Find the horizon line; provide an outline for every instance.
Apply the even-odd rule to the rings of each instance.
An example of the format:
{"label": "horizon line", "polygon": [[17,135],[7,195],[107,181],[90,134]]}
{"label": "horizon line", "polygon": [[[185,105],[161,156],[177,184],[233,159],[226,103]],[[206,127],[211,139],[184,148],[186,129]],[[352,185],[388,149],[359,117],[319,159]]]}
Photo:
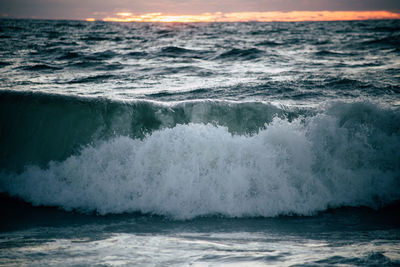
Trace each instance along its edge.
{"label": "horizon line", "polygon": [[324,21],[340,21],[373,20],[396,19],[400,19],[400,12],[395,12],[383,10],[375,11],[332,11],[325,10],[321,11],[290,11],[286,12],[278,11],[254,12],[235,12],[225,13],[221,12],[181,15],[165,14],[161,12],[157,12],[141,14],[135,14],[131,12],[120,12],[113,14],[117,16],[109,16],[100,19],[92,18],[86,18],[85,21],[92,21],[121,22],[168,22],[172,23],[177,22],[182,22],[186,23],[191,22],[279,22]]}
{"label": "horizon line", "polygon": [[336,11],[322,10],[320,11],[276,11],[254,12],[231,12],[227,13],[219,12],[184,15],[181,14],[177,15],[160,12],[156,12],[140,14],[135,14],[131,12],[118,12],[113,14],[117,16],[108,16],[101,18],[97,17],[77,18],[44,18],[32,16],[33,17],[10,17],[6,14],[1,14],[0,19],[22,19],[45,20],[87,21],[90,22],[98,21],[109,22],[143,22],[166,23],[189,23],[232,22],[312,22],[345,21],[385,20],[395,20],[400,19],[400,12],[384,10],[366,11]]}

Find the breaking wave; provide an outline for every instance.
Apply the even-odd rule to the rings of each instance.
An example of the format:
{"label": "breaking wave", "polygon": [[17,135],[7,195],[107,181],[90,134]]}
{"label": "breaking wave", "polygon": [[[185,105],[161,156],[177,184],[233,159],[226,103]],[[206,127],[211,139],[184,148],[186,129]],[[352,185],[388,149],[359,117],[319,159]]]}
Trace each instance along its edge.
{"label": "breaking wave", "polygon": [[[217,214],[230,217],[293,215],[311,215],[331,207],[350,206],[378,207],[400,199],[400,110],[384,108],[372,103],[331,103],[311,112],[297,110],[287,111],[269,104],[253,103],[232,104],[221,102],[182,103],[169,106],[164,106],[150,102],[120,103],[45,96],[29,97],[32,102],[30,108],[22,95],[11,101],[12,96],[2,94],[3,103],[21,103],[7,106],[15,112],[8,113],[11,118],[2,117],[1,138],[2,146],[6,139],[10,141],[2,155],[0,178],[0,191],[19,197],[36,205],[58,206],[64,209],[103,214],[113,213],[136,212],[164,215],[177,219],[186,219]],[[17,131],[20,127],[24,124],[24,131],[32,134],[33,142],[23,141],[24,134]],[[47,125],[39,120],[50,110],[54,119],[45,118]],[[56,145],[51,152],[39,148],[50,144]],[[34,109],[34,101],[40,101],[40,108]],[[17,112],[31,112],[31,116],[23,116]],[[57,122],[64,126],[57,130]],[[31,148],[22,147],[18,142]]]}

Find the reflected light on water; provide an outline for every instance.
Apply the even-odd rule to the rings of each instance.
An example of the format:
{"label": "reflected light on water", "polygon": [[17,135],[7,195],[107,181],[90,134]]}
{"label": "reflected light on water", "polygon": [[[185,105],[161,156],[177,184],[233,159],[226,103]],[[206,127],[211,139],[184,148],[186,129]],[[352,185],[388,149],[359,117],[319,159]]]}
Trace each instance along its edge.
{"label": "reflected light on water", "polygon": [[[297,236],[286,236],[264,233],[239,232],[235,233],[172,233],[164,235],[154,234],[132,234],[124,233],[114,234],[106,238],[55,239],[44,242],[34,242],[30,245],[12,248],[12,254],[16,259],[11,259],[6,263],[13,264],[30,265],[31,260],[18,259],[22,255],[28,254],[35,259],[35,263],[41,264],[46,263],[73,265],[81,262],[85,262],[90,265],[102,264],[111,265],[129,265],[135,263],[141,265],[147,265],[153,263],[157,265],[230,266],[239,264],[249,266],[264,266],[270,264],[282,266],[303,265],[321,265],[342,263],[345,265],[351,263],[361,263],[370,257],[378,257],[382,251],[388,259],[393,260],[399,259],[399,252],[397,244],[391,241],[382,239],[378,242],[367,243],[351,242],[344,244],[340,242],[302,238]],[[66,258],[65,255],[72,255]]]}

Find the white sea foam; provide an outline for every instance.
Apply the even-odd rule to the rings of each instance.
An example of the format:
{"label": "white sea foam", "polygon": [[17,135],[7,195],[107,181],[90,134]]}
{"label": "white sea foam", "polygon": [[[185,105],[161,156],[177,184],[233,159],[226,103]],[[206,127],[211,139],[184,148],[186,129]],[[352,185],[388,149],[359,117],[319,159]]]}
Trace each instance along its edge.
{"label": "white sea foam", "polygon": [[293,214],[310,215],[329,207],[366,205],[374,207],[400,198],[399,171],[398,163],[400,147],[398,136],[359,122],[346,125],[336,116],[323,114],[305,119],[297,119],[291,122],[276,118],[265,129],[254,135],[233,135],[224,127],[219,127],[208,124],[197,124],[179,125],[154,132],[142,140],[121,136],[83,148],[79,154],[72,156],[61,162],[50,162],[47,169],[42,169],[37,166],[29,166],[20,174],[3,171],[0,175],[0,190],[20,197],[36,205],[55,205],[68,210],[95,211],[100,214],[130,212],[137,211],[170,216],[177,219],[185,219],[204,215],[219,214],[236,217],[247,216],[276,216],[282,214]]}

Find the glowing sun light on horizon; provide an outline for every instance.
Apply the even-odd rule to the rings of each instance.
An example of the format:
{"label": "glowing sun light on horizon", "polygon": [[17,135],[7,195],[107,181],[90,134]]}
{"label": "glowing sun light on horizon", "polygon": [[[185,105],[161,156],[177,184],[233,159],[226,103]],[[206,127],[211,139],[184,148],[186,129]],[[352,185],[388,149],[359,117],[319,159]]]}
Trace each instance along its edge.
{"label": "glowing sun light on horizon", "polygon": [[124,17],[128,17],[134,15],[130,12],[120,12],[116,14],[119,16]]}
{"label": "glowing sun light on horizon", "polygon": [[[117,12],[115,17],[106,17],[102,19],[103,21],[122,22],[238,22],[257,21],[261,22],[284,21],[330,21],[353,20],[387,19],[400,19],[400,13],[385,11],[297,11],[283,12],[274,11],[270,12],[240,12],[224,13],[220,12],[210,13],[204,13],[196,15],[174,15],[164,14],[159,12],[136,15],[130,12]],[[87,18],[86,21],[93,21],[96,19],[91,18]]]}

